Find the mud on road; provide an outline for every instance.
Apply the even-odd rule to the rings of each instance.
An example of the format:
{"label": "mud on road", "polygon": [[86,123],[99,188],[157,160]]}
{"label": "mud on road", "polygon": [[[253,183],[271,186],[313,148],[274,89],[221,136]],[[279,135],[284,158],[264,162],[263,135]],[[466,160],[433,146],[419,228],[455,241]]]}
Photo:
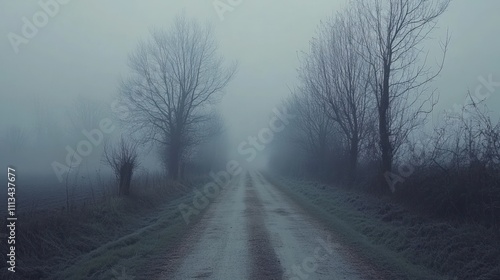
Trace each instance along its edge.
{"label": "mud on road", "polygon": [[346,248],[336,241],[335,233],[329,231],[316,220],[308,215],[297,205],[285,196],[257,172],[249,172],[234,179],[212,202],[204,216],[180,242],[176,248],[167,253],[156,279],[301,279],[379,279],[372,271],[366,269],[356,261]]}

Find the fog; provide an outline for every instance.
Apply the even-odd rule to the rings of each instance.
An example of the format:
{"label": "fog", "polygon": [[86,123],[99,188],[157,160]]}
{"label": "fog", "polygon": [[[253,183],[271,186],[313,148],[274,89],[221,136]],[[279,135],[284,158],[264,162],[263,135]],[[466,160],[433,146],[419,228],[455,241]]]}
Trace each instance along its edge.
{"label": "fog", "polygon": [[[2,97],[1,107],[2,131],[13,125],[28,130],[37,118],[33,105],[38,99],[57,119],[63,118],[66,110],[80,95],[108,104],[116,97],[118,81],[127,71],[127,57],[141,39],[147,38],[149,30],[154,27],[167,28],[180,12],[213,26],[222,54],[229,60],[239,61],[238,73],[228,86],[219,108],[224,117],[231,140],[228,148],[234,153],[239,143],[265,126],[272,111],[289,93],[289,89],[296,85],[296,70],[299,65],[298,53],[306,50],[320,21],[333,14],[345,5],[345,1],[284,1],[243,1],[232,10],[226,11],[220,17],[211,1],[149,1],[140,3],[136,1],[69,1],[26,43],[13,47],[8,38],[11,32],[22,35],[23,17],[30,19],[41,7],[34,1],[2,1],[0,15],[2,19],[1,32],[5,36],[0,45],[2,74],[0,78]],[[443,16],[433,37],[441,38],[449,29],[451,40],[443,72],[434,85],[440,93],[440,101],[435,111],[435,121],[439,119],[438,113],[462,103],[467,89],[473,90],[479,83],[478,77],[497,73],[500,60],[497,52],[500,42],[495,12],[500,5],[497,0],[475,2],[465,1],[454,1]],[[500,98],[495,93],[489,101],[498,109]],[[431,50],[436,50],[436,42],[431,42]],[[16,163],[22,168],[22,163]]]}
{"label": "fog", "polygon": [[[17,152],[3,144],[2,165],[16,165],[26,173],[33,173],[54,174],[53,162],[63,162],[67,154],[66,146],[75,148],[79,141],[87,139],[68,122],[80,101],[97,102],[106,113],[102,116],[110,116],[109,109],[118,97],[119,83],[130,71],[127,65],[129,56],[137,47],[140,41],[149,38],[152,28],[167,29],[171,27],[176,16],[183,14],[189,18],[196,18],[200,23],[212,26],[220,51],[227,62],[238,62],[237,73],[226,87],[223,95],[216,107],[223,117],[227,141],[225,145],[229,158],[245,163],[245,156],[237,148],[268,126],[269,119],[296,86],[301,55],[308,51],[309,42],[316,34],[319,23],[346,7],[346,1],[325,1],[311,3],[306,1],[242,1],[225,10],[229,6],[218,6],[210,1],[149,1],[142,3],[131,1],[69,1],[54,8],[46,24],[33,31],[26,27],[26,20],[32,21],[35,14],[45,11],[37,1],[2,1],[0,12],[2,23],[0,30],[4,37],[0,44],[2,74],[0,78],[1,94],[0,112],[2,121],[0,128],[4,135],[16,128],[23,134],[27,145],[21,148],[36,147],[36,130],[43,126],[48,136],[45,140],[50,143],[43,152]],[[467,90],[474,91],[487,79],[497,81],[500,58],[497,53],[500,42],[495,12],[500,5],[496,0],[474,2],[454,1],[439,21],[438,28],[430,35],[435,39],[424,42],[431,64],[439,60],[439,42],[449,34],[451,39],[441,75],[429,85],[439,93],[439,101],[433,112],[430,125],[441,122],[445,111],[453,111],[464,103]],[[143,146],[142,168],[150,170],[161,170],[155,146]],[[102,148],[100,144],[89,158],[83,160],[88,166],[81,169],[94,170],[101,164]],[[500,111],[500,98],[495,91],[486,101],[493,112]],[[267,146],[251,163],[263,167],[267,161]],[[33,33],[22,42],[13,41],[13,34],[26,37],[23,32]],[[113,134],[128,133],[124,125],[115,122],[118,128]],[[50,127],[59,127],[52,132]]]}
{"label": "fog", "polygon": [[[52,207],[52,218],[67,212],[73,221],[76,207],[81,207],[82,216],[92,217],[92,207],[115,214],[115,201],[152,213],[150,206],[167,205],[169,218],[184,212],[174,204],[170,199],[196,200],[201,184],[245,186],[246,192],[238,188],[214,215],[235,212],[252,227],[266,229],[262,213],[295,213],[297,207],[281,197],[279,180],[303,197],[312,188],[311,196],[328,197],[323,183],[386,196],[407,207],[415,196],[423,199],[427,211],[448,221],[471,219],[487,227],[500,224],[499,192],[500,148],[500,2],[496,0],[453,0],[412,1],[286,0],[132,1],[66,0],[0,1],[0,167],[15,171],[19,183],[16,211],[30,214]],[[399,33],[390,28],[398,13],[420,2],[406,13],[415,20],[404,19]],[[300,226],[281,216],[272,216],[273,223],[291,228]],[[376,5],[386,12],[394,6],[402,8],[390,16],[373,12]],[[112,274],[107,268],[99,267],[97,280]],[[34,219],[26,223],[26,232],[39,228]],[[269,239],[264,230],[249,233]],[[23,252],[51,250],[22,247]],[[36,256],[27,262],[33,264],[46,257]],[[308,231],[308,243],[319,226]],[[236,230],[242,234],[248,231],[241,223]],[[57,264],[46,271],[61,272]],[[242,269],[236,265],[231,273],[241,273]],[[38,244],[34,236],[22,236]],[[198,249],[203,259],[203,241]],[[261,248],[272,251],[272,243]],[[219,198],[208,196],[211,204]],[[102,237],[107,233],[89,231]],[[301,179],[315,181],[303,185]],[[96,249],[95,244],[81,251]],[[242,215],[247,208],[255,212]],[[233,222],[220,218],[221,224]],[[298,255],[292,250],[282,254]],[[198,255],[189,260],[196,264]],[[37,274],[28,269],[25,275]],[[0,199],[7,200],[3,190]],[[256,256],[265,251],[250,252]],[[182,270],[175,275],[185,277]]]}

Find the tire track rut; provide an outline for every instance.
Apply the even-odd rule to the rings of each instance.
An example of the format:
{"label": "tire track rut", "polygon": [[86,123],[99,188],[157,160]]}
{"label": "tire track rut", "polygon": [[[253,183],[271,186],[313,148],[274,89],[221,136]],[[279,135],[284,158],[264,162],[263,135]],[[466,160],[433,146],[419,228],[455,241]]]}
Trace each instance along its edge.
{"label": "tire track rut", "polygon": [[253,264],[251,272],[251,279],[283,279],[283,270],[279,259],[278,258],[270,241],[271,239],[265,223],[265,212],[261,201],[254,187],[252,178],[248,173],[247,175],[245,184],[246,190],[246,195],[245,202],[246,206],[245,215],[247,222],[247,232],[249,233],[248,246],[250,248],[251,258]]}

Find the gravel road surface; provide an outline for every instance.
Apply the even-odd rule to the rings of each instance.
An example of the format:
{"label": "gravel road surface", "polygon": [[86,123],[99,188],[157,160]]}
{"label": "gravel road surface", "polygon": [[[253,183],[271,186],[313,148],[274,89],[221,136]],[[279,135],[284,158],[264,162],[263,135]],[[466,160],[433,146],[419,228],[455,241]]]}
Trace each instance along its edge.
{"label": "gravel road surface", "polygon": [[178,247],[165,258],[165,267],[156,279],[302,279],[379,279],[375,272],[350,254],[349,250],[336,241],[335,234],[329,231],[270,183],[259,172],[247,172],[241,176],[233,180],[214,198],[210,202],[209,208],[203,217],[181,241]]}

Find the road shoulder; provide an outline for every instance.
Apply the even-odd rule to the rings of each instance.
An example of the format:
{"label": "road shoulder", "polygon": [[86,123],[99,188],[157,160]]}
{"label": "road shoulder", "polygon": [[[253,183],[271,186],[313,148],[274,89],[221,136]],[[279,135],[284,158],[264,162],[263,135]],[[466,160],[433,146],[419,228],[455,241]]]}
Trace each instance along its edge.
{"label": "road shoulder", "polygon": [[[264,178],[273,184],[280,191],[302,208],[306,212],[317,219],[325,226],[333,232],[337,233],[341,243],[347,246],[349,249],[351,261],[357,263],[367,271],[381,276],[375,278],[384,279],[447,279],[420,265],[410,263],[397,253],[390,250],[380,244],[376,244],[356,228],[353,224],[359,222],[360,219],[370,223],[370,227],[378,227],[377,220],[372,217],[367,216],[359,209],[350,209],[344,205],[336,204],[331,198],[332,193],[327,190],[325,185],[317,184],[317,185],[306,182],[282,178],[277,176],[272,176],[267,173],[263,173]],[[341,192],[336,192],[335,195],[341,195]]]}

